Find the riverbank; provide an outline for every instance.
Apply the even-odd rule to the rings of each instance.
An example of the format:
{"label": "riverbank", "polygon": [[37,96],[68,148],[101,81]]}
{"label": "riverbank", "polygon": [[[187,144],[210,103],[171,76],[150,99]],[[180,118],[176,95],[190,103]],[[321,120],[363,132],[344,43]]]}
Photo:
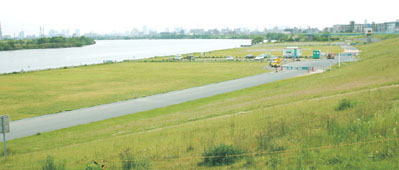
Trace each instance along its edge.
{"label": "riverbank", "polygon": [[97,64],[103,63],[105,60],[121,62],[125,60],[134,60],[146,58],[150,58],[156,56],[162,56],[200,52],[211,51],[238,47],[243,44],[249,44],[251,40],[97,40],[95,45],[73,48],[41,49],[36,49],[9,51],[0,51],[0,73],[11,73],[13,72],[41,70]]}
{"label": "riverbank", "polygon": [[74,37],[68,38],[62,37],[40,38],[36,39],[20,40],[1,40],[0,43],[0,51],[9,51],[27,49],[36,49],[57,48],[61,48],[78,47],[82,47],[87,45],[91,45],[96,43],[94,39],[82,36],[80,37]]}

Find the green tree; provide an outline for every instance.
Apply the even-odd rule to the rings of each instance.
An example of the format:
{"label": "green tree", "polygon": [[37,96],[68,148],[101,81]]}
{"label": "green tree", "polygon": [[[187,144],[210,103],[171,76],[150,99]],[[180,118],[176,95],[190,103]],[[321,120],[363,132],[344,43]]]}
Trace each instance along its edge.
{"label": "green tree", "polygon": [[256,36],[258,37],[253,38],[251,42],[252,44],[252,45],[260,43],[264,41],[264,37],[260,36]]}

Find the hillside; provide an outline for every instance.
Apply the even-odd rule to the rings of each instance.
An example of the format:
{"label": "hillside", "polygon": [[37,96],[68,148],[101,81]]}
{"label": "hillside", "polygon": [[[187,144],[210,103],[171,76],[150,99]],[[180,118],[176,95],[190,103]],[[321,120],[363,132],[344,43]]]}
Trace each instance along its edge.
{"label": "hillside", "polygon": [[[130,160],[136,167],[158,169],[203,169],[207,168],[222,169],[382,169],[399,169],[399,151],[399,123],[399,48],[399,38],[394,38],[368,45],[357,46],[362,50],[360,61],[346,64],[325,73],[299,77],[216,96],[117,118],[15,140],[9,142],[10,156],[8,161],[0,160],[1,169],[39,169],[48,155],[53,156],[58,164],[64,162],[67,169],[84,169],[88,166],[94,167],[93,160],[100,161],[105,159],[105,165],[110,169],[119,169]],[[220,146],[221,143],[236,148],[234,155],[237,161],[228,165],[212,166],[203,161],[218,157],[210,156],[204,158],[208,150]]]}

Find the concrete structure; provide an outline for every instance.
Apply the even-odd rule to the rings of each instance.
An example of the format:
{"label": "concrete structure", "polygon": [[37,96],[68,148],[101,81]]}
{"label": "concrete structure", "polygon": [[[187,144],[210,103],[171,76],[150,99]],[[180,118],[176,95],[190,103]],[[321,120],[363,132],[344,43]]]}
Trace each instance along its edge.
{"label": "concrete structure", "polygon": [[399,21],[397,20],[398,21],[379,23],[374,23],[374,22],[370,24],[366,23],[362,24],[357,24],[353,21],[350,22],[349,25],[341,24],[334,25],[330,30],[334,33],[353,33],[351,32],[363,33],[366,27],[367,28],[372,28],[373,32],[378,33],[399,33]]}

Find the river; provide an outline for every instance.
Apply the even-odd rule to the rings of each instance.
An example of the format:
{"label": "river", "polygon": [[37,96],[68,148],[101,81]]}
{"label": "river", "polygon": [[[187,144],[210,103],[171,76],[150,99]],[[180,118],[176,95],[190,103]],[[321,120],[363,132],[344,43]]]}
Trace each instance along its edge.
{"label": "river", "polygon": [[196,52],[202,52],[239,47],[241,45],[247,45],[252,42],[249,40],[213,39],[183,39],[181,40],[97,40],[95,45],[72,48],[42,49],[35,49],[11,51],[0,51],[0,74],[13,72],[39,70],[64,67],[67,66],[76,66],[88,64],[88,65],[101,63],[105,60],[114,60],[118,61],[147,58],[158,56],[172,55]]}

